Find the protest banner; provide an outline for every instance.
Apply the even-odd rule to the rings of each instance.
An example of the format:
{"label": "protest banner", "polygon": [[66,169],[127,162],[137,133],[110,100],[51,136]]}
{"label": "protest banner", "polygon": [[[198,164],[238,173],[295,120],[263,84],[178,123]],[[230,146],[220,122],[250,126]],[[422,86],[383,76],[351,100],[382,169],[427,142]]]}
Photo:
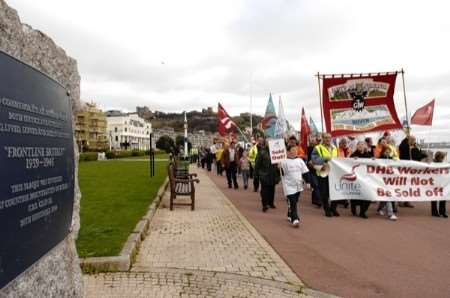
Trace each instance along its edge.
{"label": "protest banner", "polygon": [[380,159],[361,159],[335,158],[330,161],[331,168],[329,176],[330,200],[341,200],[352,199],[376,201],[408,201],[412,202],[425,201],[429,201],[450,200],[450,164],[440,163],[427,163],[403,160],[399,161]]}
{"label": "protest banner", "polygon": [[285,144],[284,139],[269,139],[268,142],[269,149],[271,161],[272,164],[279,163],[285,160],[286,160],[287,156],[286,148]]}
{"label": "protest banner", "polygon": [[323,114],[325,121],[326,129],[333,137],[393,129],[401,129],[402,127],[396,112],[393,98],[397,73],[392,73],[359,75],[355,74],[346,76],[340,75],[323,76]]}

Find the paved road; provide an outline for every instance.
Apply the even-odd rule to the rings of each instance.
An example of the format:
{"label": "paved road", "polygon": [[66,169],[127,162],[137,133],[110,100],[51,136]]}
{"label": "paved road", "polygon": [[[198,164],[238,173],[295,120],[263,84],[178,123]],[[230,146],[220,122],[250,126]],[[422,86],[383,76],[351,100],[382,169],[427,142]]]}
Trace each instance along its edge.
{"label": "paved road", "polygon": [[286,220],[287,209],[282,194],[281,186],[277,186],[276,204],[278,208],[267,213],[262,213],[258,194],[250,190],[229,190],[225,178],[210,174],[211,178],[239,210],[274,248],[303,281],[311,288],[345,297],[450,297],[450,219],[431,217],[429,203],[418,203],[414,209],[400,208],[399,221],[392,222],[375,214],[375,205],[372,205],[368,213],[369,219],[363,219],[351,216],[350,210],[340,209],[341,218],[325,218],[321,210],[310,204],[310,196],[306,193],[302,194],[300,206],[302,217],[302,223],[299,229],[290,228]]}
{"label": "paved road", "polygon": [[85,297],[253,297],[316,297],[322,294],[305,288],[302,283],[295,274],[237,210],[217,187],[204,173],[200,171],[199,176],[201,182],[196,187],[196,211],[190,211],[190,207],[176,206],[174,212],[168,209],[168,192],[165,196],[151,223],[148,235],[142,244],[135,263],[130,272],[85,275]]}

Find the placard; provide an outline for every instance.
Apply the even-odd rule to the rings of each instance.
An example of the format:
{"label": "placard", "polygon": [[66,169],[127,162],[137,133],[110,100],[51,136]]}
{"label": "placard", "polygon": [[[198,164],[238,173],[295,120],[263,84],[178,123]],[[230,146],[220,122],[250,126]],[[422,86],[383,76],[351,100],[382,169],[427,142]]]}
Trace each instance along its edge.
{"label": "placard", "polygon": [[69,97],[66,90],[59,84],[40,72],[1,52],[0,53],[0,225],[0,289],[24,271],[66,237],[71,226],[74,197],[74,156],[72,124],[72,111]]}
{"label": "placard", "polygon": [[386,159],[366,159],[334,158],[330,161],[331,167],[329,176],[330,200],[346,200],[350,199],[376,201],[407,201],[412,202],[450,200],[450,164],[446,163],[428,163],[405,160],[398,161]]}
{"label": "placard", "polygon": [[279,163],[285,160],[286,160],[287,156],[286,148],[285,144],[284,139],[271,139],[267,141],[269,142],[268,143],[270,155],[272,165],[273,164]]}

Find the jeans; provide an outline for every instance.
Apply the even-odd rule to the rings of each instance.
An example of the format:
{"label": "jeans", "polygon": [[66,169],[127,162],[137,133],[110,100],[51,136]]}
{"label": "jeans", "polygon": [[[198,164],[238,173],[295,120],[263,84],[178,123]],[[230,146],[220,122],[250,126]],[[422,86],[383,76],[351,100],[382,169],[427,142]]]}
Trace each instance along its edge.
{"label": "jeans", "polygon": [[390,217],[390,216],[394,215],[394,213],[393,202],[387,201],[382,201],[379,203],[378,210],[378,211],[384,208],[386,208],[387,215]]}
{"label": "jeans", "polygon": [[235,188],[238,188],[238,186],[236,174],[237,169],[236,164],[236,162],[232,161],[234,162],[230,162],[228,166],[226,168],[226,175],[229,188],[231,188],[233,183]]}
{"label": "jeans", "polygon": [[241,171],[243,180],[244,188],[247,188],[248,186],[248,182],[250,170],[248,169],[242,169]]}
{"label": "jeans", "polygon": [[312,204],[319,205],[319,206],[321,205],[321,201],[319,185],[317,176],[313,173],[310,172],[310,177],[312,189]]}
{"label": "jeans", "polygon": [[290,195],[287,195],[288,213],[288,216],[292,222],[299,219],[298,209],[297,207],[300,194],[300,192],[295,193]]}
{"label": "jeans", "polygon": [[274,206],[275,186],[276,185],[269,185],[262,183],[261,184],[261,189],[260,193],[261,197],[262,205],[264,207]]}

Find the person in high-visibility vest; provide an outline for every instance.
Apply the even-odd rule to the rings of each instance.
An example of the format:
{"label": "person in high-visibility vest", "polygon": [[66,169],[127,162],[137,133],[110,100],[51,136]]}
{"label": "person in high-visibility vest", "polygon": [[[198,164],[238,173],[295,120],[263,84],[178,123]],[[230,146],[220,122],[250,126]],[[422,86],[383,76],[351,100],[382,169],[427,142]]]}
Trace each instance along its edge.
{"label": "person in high-visibility vest", "polygon": [[329,167],[328,162],[333,158],[338,157],[338,152],[336,147],[331,142],[331,135],[325,132],[322,136],[322,143],[315,146],[315,147],[312,153],[312,161],[314,165],[322,168],[316,170],[316,174],[319,182],[320,194],[323,208],[327,217],[340,216],[336,209],[337,205],[337,201],[332,201],[329,204],[329,181],[327,172],[324,168]]}
{"label": "person in high-visibility vest", "polygon": [[260,149],[264,144],[265,142],[264,138],[260,137],[259,136],[258,141],[258,142],[251,147],[249,151],[248,158],[250,162],[252,175],[253,177],[253,187],[254,192],[257,192],[259,188],[259,178],[254,172],[256,161],[257,156]]}

